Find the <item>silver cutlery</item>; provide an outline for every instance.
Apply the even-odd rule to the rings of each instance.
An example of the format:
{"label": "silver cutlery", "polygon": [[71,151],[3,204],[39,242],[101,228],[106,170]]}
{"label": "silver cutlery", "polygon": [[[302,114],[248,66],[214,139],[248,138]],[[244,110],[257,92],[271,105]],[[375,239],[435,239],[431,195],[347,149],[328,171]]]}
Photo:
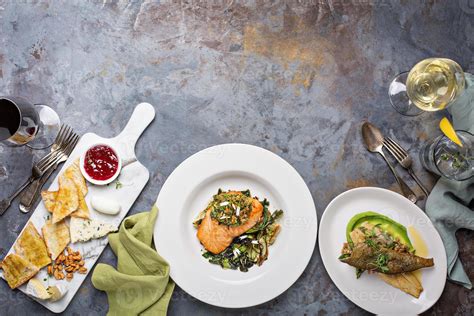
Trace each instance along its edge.
{"label": "silver cutlery", "polygon": [[[24,211],[22,205],[25,206],[29,205],[32,199],[37,187],[40,185],[40,181],[43,179],[46,181],[52,173],[57,165],[57,163],[53,168],[49,169],[42,177],[34,181],[25,189],[21,195],[20,206],[20,210]],[[60,145],[66,140],[69,134],[73,130],[67,125],[62,124],[61,127],[55,140],[51,147],[51,152],[58,150]]]}
{"label": "silver cutlery", "polygon": [[39,197],[42,188],[44,184],[61,163],[65,162],[75,147],[80,137],[67,125],[62,125],[57,137],[55,141],[52,146],[51,151],[57,150],[63,142],[68,142],[71,140],[68,148],[66,149],[62,158],[40,178],[35,180],[23,193],[20,201],[19,208],[23,213],[27,213],[31,211]]}
{"label": "silver cutlery", "polygon": [[32,174],[27,181],[20,186],[16,191],[7,198],[1,201],[0,202],[0,215],[3,215],[9,207],[14,199],[30,184],[35,180],[42,176],[52,167],[60,160],[64,157],[64,153],[71,144],[72,143],[67,143],[73,141],[72,139],[68,139],[59,146],[58,150],[51,152],[33,165]]}
{"label": "silver cutlery", "polygon": [[389,137],[385,137],[383,142],[385,147],[392,155],[398,162],[401,166],[407,170],[411,177],[412,177],[422,190],[426,197],[428,196],[429,192],[418,177],[417,177],[412,168],[412,164],[413,162],[407,151],[396,142]]}
{"label": "silver cutlery", "polygon": [[412,202],[416,203],[418,199],[414,192],[413,192],[398,174],[394,168],[386,157],[382,149],[384,145],[383,142],[384,138],[380,130],[376,127],[370,123],[366,122],[362,126],[362,134],[365,145],[367,149],[371,152],[375,153],[379,153],[383,158],[389,167],[391,171],[395,177],[397,182],[398,183],[403,195]]}

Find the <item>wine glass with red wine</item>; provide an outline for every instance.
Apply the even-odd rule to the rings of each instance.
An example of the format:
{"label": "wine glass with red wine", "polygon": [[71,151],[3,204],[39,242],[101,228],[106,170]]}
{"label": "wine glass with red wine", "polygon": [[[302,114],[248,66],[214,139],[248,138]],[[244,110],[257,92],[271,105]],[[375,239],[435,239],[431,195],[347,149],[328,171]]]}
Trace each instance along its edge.
{"label": "wine glass with red wine", "polygon": [[60,121],[56,112],[48,106],[44,105],[34,105],[24,98],[15,96],[0,97],[0,142],[12,146],[19,146],[26,145],[33,149],[43,149],[52,145],[60,127]]}

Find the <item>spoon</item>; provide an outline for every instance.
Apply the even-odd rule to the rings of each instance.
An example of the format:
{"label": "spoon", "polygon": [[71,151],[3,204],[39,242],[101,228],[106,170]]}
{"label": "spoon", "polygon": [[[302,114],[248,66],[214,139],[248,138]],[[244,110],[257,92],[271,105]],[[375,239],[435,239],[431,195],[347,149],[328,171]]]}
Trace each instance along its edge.
{"label": "spoon", "polygon": [[397,182],[399,185],[403,195],[409,200],[415,204],[418,199],[415,194],[408,186],[398,174],[386,157],[382,149],[383,143],[384,138],[380,130],[375,126],[368,122],[365,122],[362,126],[362,136],[366,147],[369,151],[374,153],[378,153],[382,156],[389,167],[391,171],[395,177]]}

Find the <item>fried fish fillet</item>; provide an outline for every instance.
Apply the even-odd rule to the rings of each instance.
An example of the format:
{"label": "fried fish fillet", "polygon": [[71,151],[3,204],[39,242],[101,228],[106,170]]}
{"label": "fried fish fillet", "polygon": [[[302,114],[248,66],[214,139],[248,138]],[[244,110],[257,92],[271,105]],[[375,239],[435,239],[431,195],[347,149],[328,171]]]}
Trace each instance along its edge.
{"label": "fried fish fillet", "polygon": [[69,228],[64,220],[59,222],[55,224],[49,219],[42,228],[42,232],[49,254],[54,261],[63,251],[70,242],[70,237]]}
{"label": "fried fish fillet", "polygon": [[78,190],[74,182],[63,174],[59,178],[59,189],[56,195],[53,212],[53,223],[56,223],[68,216],[77,209],[79,205]]}
{"label": "fried fish fillet", "polygon": [[50,258],[44,241],[32,223],[29,221],[24,230],[14,245],[14,249],[16,253],[29,261],[39,269],[51,263],[51,259]]}
{"label": "fried fish fillet", "polygon": [[38,273],[39,268],[21,256],[15,253],[11,253],[2,261],[3,276],[12,290],[20,286],[26,282]]}
{"label": "fried fish fillet", "polygon": [[[241,235],[257,224],[261,219],[263,212],[263,206],[257,199],[253,199],[252,204],[252,208],[247,221],[241,225],[237,226],[228,226],[221,224],[216,220],[211,217],[211,208],[207,208],[206,214],[199,227],[197,233],[197,237],[205,248],[212,253],[217,254],[223,251],[231,244],[233,239],[238,236]],[[235,194],[243,194],[239,192],[235,192]]]}
{"label": "fried fish fillet", "polygon": [[[407,252],[400,252],[387,248],[382,247],[375,249],[364,243],[356,243],[351,251],[350,256],[340,259],[341,261],[359,269],[375,271],[387,274],[395,274],[414,271],[422,268],[434,266],[433,258],[423,258]],[[381,259],[383,259],[383,265],[386,269],[381,269]]]}

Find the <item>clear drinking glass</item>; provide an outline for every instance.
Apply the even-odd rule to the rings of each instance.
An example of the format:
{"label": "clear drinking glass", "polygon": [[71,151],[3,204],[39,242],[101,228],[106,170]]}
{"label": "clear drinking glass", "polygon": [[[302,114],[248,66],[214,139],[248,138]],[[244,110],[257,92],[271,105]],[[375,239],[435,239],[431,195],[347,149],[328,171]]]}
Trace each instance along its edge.
{"label": "clear drinking glass", "polygon": [[11,146],[19,146],[26,145],[31,148],[36,149],[43,149],[49,147],[54,141],[60,127],[60,121],[56,112],[46,105],[34,105],[24,98],[15,96],[0,97],[0,141]]}
{"label": "clear drinking glass", "polygon": [[408,72],[401,73],[394,78],[389,87],[389,93],[390,101],[395,110],[404,115],[411,116],[415,116],[427,111],[438,111],[444,109],[450,105],[464,89],[465,85],[465,77],[462,68],[455,61],[445,58],[429,58],[419,62]]}
{"label": "clear drinking glass", "polygon": [[424,168],[434,173],[452,180],[462,181],[470,178],[474,176],[474,135],[466,131],[458,130],[456,133],[464,146],[460,147],[444,135],[436,137],[424,145],[420,152],[420,159]]}

